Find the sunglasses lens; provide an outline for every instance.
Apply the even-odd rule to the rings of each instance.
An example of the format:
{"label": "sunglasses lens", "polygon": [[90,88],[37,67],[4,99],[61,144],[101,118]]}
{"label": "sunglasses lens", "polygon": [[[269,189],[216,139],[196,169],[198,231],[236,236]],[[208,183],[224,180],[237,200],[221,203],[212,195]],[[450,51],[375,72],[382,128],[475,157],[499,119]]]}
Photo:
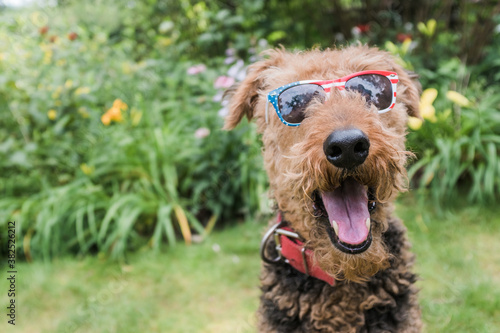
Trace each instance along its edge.
{"label": "sunglasses lens", "polygon": [[393,89],[390,80],[385,76],[377,74],[367,74],[361,75],[352,78],[347,81],[345,86],[346,90],[358,92],[365,98],[367,102],[376,106],[379,110],[383,110],[389,108],[393,99]]}
{"label": "sunglasses lens", "polygon": [[278,99],[279,110],[283,119],[290,124],[300,124],[305,117],[305,111],[307,107],[313,100],[317,100],[321,102],[324,102],[326,95],[322,87],[315,84],[303,84],[288,88],[281,93]]}

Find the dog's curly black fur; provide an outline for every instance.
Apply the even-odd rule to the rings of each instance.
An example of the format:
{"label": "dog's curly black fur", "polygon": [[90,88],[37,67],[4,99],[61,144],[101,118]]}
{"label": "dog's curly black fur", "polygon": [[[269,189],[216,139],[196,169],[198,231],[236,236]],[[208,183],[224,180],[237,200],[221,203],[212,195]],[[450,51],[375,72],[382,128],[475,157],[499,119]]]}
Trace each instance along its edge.
{"label": "dog's curly black fur", "polygon": [[[260,313],[266,323],[266,331],[270,330],[274,332],[322,332],[327,326],[337,332],[357,332],[361,333],[384,332],[402,332],[407,322],[412,319],[408,317],[416,300],[416,289],[412,286],[416,281],[416,275],[407,270],[407,265],[412,263],[413,257],[408,251],[409,245],[405,236],[405,230],[400,221],[394,220],[389,222],[389,228],[383,235],[383,240],[391,254],[390,267],[377,273],[366,283],[354,283],[338,280],[334,286],[300,272],[283,262],[272,264],[264,264],[263,280],[271,283],[262,285],[262,291]],[[317,300],[321,298],[342,299],[339,304],[345,303],[345,308],[338,306],[332,307],[331,312],[332,316],[314,317],[311,310],[299,311],[304,300]],[[287,294],[291,290],[295,291],[294,296],[285,306],[279,304],[277,290],[281,290]],[[335,311],[346,311],[343,321],[331,321]],[[275,250],[275,243],[271,241],[268,245],[267,251],[273,257]],[[367,303],[371,304],[364,309],[360,308]],[[349,299],[344,295],[350,295]]]}

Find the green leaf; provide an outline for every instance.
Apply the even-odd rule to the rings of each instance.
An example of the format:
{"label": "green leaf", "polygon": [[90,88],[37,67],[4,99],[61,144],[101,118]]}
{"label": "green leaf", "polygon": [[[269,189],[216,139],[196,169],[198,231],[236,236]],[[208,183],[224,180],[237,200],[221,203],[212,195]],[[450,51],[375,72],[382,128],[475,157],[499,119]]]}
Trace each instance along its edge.
{"label": "green leaf", "polygon": [[430,19],[427,23],[427,29],[428,35],[429,37],[434,35],[437,24],[437,21],[434,19]]}
{"label": "green leaf", "polygon": [[270,43],[274,43],[280,40],[285,38],[287,35],[288,34],[284,31],[280,30],[276,31],[275,31],[268,35],[268,38],[267,38]]}
{"label": "green leaf", "polygon": [[116,219],[117,212],[121,207],[130,202],[136,200],[136,196],[133,194],[127,194],[117,198],[107,211],[100,228],[98,236],[98,240],[101,241],[104,239],[110,223],[114,219]]}
{"label": "green leaf", "polygon": [[427,27],[423,22],[419,22],[417,25],[417,29],[423,34],[428,36],[429,32]]}
{"label": "green leaf", "polygon": [[170,218],[172,211],[172,206],[170,205],[166,205],[164,204],[159,207],[157,215],[158,217],[158,224],[162,225],[169,244],[171,247],[175,246],[176,242],[175,232],[174,229],[171,217]]}
{"label": "green leaf", "polygon": [[76,213],[75,223],[76,227],[76,231],[79,244],[80,244],[80,248],[83,249],[85,248],[85,243],[84,234],[83,223],[84,209],[79,209]]}

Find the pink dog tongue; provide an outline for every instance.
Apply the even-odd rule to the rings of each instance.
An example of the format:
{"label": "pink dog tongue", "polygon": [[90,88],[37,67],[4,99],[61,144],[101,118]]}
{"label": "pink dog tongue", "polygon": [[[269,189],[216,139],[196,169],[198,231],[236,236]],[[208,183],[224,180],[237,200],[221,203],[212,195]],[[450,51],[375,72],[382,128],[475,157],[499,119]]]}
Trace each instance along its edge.
{"label": "pink dog tongue", "polygon": [[366,222],[369,217],[367,191],[365,187],[357,182],[353,178],[349,177],[343,183],[340,187],[330,192],[322,192],[322,199],[331,224],[334,220],[338,226],[337,236],[341,242],[352,245],[357,245],[363,243],[368,237],[369,233],[369,229]]}

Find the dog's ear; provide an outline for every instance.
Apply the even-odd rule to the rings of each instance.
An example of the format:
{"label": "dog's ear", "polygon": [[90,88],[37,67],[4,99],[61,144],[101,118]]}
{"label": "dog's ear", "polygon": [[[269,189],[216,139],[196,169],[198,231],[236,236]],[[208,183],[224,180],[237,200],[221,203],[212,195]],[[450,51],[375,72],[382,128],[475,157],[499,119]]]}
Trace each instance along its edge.
{"label": "dog's ear", "polygon": [[247,71],[247,75],[242,82],[234,85],[226,91],[225,98],[229,98],[229,112],[225,120],[224,130],[228,130],[232,129],[241,121],[244,115],[249,121],[254,115],[254,110],[258,97],[258,92],[262,87],[263,83],[262,72],[270,67],[273,63],[273,59],[267,59],[258,62],[250,66]]}
{"label": "dog's ear", "polygon": [[[419,108],[421,91],[422,91],[421,85],[418,80],[418,76],[416,73],[405,70],[398,66],[396,69],[399,78],[400,84],[398,84],[398,89],[397,93],[399,98],[400,96],[405,104],[406,104],[409,116],[421,118]],[[401,86],[404,89],[400,89]]]}

